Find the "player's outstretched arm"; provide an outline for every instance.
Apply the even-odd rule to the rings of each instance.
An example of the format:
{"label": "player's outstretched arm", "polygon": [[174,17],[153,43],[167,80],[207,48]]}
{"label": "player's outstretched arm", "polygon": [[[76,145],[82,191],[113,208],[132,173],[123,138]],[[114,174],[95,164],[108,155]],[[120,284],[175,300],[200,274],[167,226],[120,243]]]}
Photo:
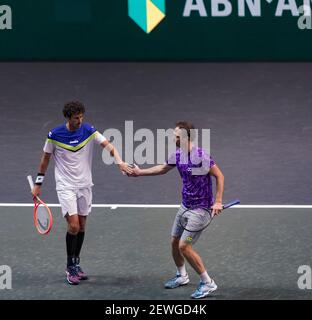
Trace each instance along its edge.
{"label": "player's outstretched arm", "polygon": [[129,175],[134,177],[143,176],[150,176],[161,175],[165,174],[169,171],[175,167],[167,164],[161,164],[163,165],[158,165],[145,169],[140,169],[136,164],[133,169],[133,174]]}
{"label": "player's outstretched arm", "polygon": [[133,172],[133,170],[127,163],[123,162],[120,156],[118,151],[109,141],[105,140],[106,141],[102,142],[101,146],[111,154],[115,159],[116,164],[118,165],[121,172],[125,174],[131,175]]}

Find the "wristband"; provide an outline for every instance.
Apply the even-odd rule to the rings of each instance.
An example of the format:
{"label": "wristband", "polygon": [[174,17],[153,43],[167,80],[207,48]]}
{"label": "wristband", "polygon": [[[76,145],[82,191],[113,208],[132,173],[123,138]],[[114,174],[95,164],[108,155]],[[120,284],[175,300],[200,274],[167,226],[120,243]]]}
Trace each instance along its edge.
{"label": "wristband", "polygon": [[38,173],[35,181],[35,184],[41,186],[43,182],[44,178],[45,175],[41,173]]}

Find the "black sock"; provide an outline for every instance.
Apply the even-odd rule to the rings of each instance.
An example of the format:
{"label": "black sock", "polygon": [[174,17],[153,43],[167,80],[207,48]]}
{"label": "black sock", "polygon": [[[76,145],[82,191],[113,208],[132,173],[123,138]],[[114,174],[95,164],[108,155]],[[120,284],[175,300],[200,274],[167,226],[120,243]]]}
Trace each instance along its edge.
{"label": "black sock", "polygon": [[71,233],[67,232],[66,236],[66,240],[67,258],[67,267],[71,266],[75,264],[75,252],[77,244],[77,235],[69,234]]}
{"label": "black sock", "polygon": [[75,251],[75,256],[77,261],[76,261],[79,265],[79,257],[82,246],[84,240],[85,232],[79,232],[77,235],[77,243]]}

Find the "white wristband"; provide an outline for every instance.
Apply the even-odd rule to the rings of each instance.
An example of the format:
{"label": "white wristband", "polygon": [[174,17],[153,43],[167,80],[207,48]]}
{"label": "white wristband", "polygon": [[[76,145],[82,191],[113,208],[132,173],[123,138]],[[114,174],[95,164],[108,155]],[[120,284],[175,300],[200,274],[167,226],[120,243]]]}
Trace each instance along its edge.
{"label": "white wristband", "polygon": [[35,183],[37,185],[42,185],[42,184],[44,180],[44,174],[38,174],[36,178]]}

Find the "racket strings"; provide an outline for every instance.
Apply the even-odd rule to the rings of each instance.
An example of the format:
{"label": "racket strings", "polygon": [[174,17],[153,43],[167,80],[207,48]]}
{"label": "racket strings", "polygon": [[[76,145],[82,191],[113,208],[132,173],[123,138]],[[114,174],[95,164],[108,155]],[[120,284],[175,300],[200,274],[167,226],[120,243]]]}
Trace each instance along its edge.
{"label": "racket strings", "polygon": [[185,210],[181,216],[179,220],[180,224],[184,230],[191,232],[198,232],[203,230],[207,228],[211,222],[212,221],[211,212],[213,210],[208,210],[205,208],[200,208],[196,207],[196,209],[204,209],[205,213],[204,215],[201,214],[191,209]]}
{"label": "racket strings", "polygon": [[36,219],[38,228],[43,232],[45,232],[49,229],[51,221],[50,220],[50,216],[49,212],[45,206],[43,205],[39,205],[36,212]]}

